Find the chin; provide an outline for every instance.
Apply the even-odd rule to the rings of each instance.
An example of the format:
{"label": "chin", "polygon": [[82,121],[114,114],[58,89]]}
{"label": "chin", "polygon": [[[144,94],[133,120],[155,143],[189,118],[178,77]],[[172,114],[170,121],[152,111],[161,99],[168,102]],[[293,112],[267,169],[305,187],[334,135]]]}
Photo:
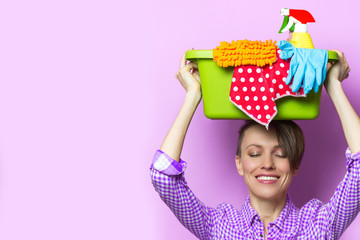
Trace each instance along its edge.
{"label": "chin", "polygon": [[261,191],[259,191],[261,189],[257,189],[259,190],[254,192],[253,193],[253,194],[256,198],[266,200],[276,200],[280,199],[284,197],[286,197],[286,192],[271,191],[270,189],[265,189]]}

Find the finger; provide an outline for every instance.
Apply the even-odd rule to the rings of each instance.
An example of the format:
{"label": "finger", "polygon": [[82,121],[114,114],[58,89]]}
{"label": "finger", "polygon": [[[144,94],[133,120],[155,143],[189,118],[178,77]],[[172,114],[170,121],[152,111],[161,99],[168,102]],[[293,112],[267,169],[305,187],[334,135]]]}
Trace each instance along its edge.
{"label": "finger", "polygon": [[193,75],[198,82],[200,83],[200,77],[198,72],[194,72]]}
{"label": "finger", "polygon": [[334,50],[330,50],[336,52],[338,56],[339,60],[339,61],[343,61],[344,60],[344,56],[343,52],[340,51],[336,49],[332,49]]}
{"label": "finger", "polygon": [[288,85],[289,85],[293,77],[297,70],[298,66],[298,65],[291,62],[290,63],[289,73],[288,75],[285,83]]}
{"label": "finger", "polygon": [[[315,72],[314,68],[312,66],[308,66],[308,67],[304,75],[304,93],[306,94],[311,91],[312,87],[313,89],[314,83],[315,83],[317,79],[314,79],[318,77]],[[321,79],[321,76],[320,77]]]}
{"label": "finger", "polygon": [[189,71],[192,69],[198,69],[198,67],[197,63],[193,62],[191,62],[187,64],[182,70]]}
{"label": "finger", "polygon": [[327,71],[333,66],[334,62],[328,62],[326,68]]}
{"label": "finger", "polygon": [[319,89],[320,86],[316,84],[318,83],[314,82],[314,86],[313,89],[315,93],[317,93]]}
{"label": "finger", "polygon": [[180,69],[184,68],[186,64],[186,62],[185,53],[184,53],[180,62]]}
{"label": "finger", "polygon": [[295,73],[293,82],[292,86],[292,90],[293,92],[297,92],[301,86],[304,78],[305,73],[304,69],[305,71],[305,67],[302,63],[302,65],[300,65],[296,71],[296,73]]}

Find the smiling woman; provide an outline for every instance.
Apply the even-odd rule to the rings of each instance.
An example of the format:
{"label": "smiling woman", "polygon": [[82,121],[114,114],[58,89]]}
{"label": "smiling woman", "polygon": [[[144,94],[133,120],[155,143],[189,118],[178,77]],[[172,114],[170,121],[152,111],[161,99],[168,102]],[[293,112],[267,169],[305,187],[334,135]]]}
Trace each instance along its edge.
{"label": "smiling woman", "polygon": [[307,203],[300,209],[296,207],[287,194],[287,190],[293,178],[298,172],[304,149],[304,138],[301,130],[293,121],[272,121],[269,130],[254,122],[247,122],[240,131],[237,153],[235,157],[236,166],[239,173],[244,179],[249,191],[249,195],[242,208],[238,210],[230,204],[221,204],[215,209],[204,205],[193,193],[185,180],[183,173],[187,163],[180,158],[185,136],[192,117],[201,99],[200,81],[196,63],[191,62],[187,64],[184,56],[181,62],[180,69],[176,76],[187,92],[183,106],[159,149],[155,154],[151,168],[151,174],[153,185],[163,201],[167,204],[182,224],[198,238],[220,240],[229,239],[266,239],[270,240],[279,239],[338,239],[355,218],[360,210],[360,119],[352,107],[342,89],[341,81],[347,78],[350,70],[345,58],[338,50],[339,60],[335,65],[330,65],[325,87],[334,104],[340,118],[349,147],[346,151],[346,162],[347,170],[343,181],[339,184],[329,202],[323,203],[319,200],[313,199]]}
{"label": "smiling woman", "polygon": [[236,164],[239,174],[243,176],[249,190],[252,201],[256,199],[277,199],[286,196],[287,189],[290,184],[293,177],[297,172],[297,168],[291,169],[290,161],[283,147],[280,146],[277,138],[276,129],[272,128],[268,131],[261,126],[256,124],[246,130],[240,146],[242,154],[236,156]]}

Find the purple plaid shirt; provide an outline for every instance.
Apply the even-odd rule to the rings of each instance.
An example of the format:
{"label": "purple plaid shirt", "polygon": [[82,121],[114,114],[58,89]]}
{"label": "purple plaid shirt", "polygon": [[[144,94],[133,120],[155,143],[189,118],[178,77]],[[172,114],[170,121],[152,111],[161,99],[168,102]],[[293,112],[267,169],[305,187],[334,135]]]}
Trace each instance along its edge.
{"label": "purple plaid shirt", "polygon": [[[151,168],[151,173],[152,181],[156,191],[160,194],[161,199],[165,202],[183,225],[195,235],[199,239],[227,240],[242,239],[264,239],[264,226],[256,211],[252,208],[248,197],[240,211],[236,209],[230,204],[221,204],[216,209],[205,206],[193,193],[188,186],[184,178],[183,173],[186,167],[186,162],[182,160],[178,162],[172,159],[162,151],[158,150],[155,154]],[[347,171],[345,177],[338,186],[333,196],[327,204],[322,203],[319,199],[313,199],[306,204],[300,209],[297,208],[287,195],[287,198],[285,206],[276,220],[268,225],[268,240],[315,239],[339,239],[341,235],[355,218],[360,210],[360,153],[352,154],[348,148],[346,154],[347,162],[346,160]]]}

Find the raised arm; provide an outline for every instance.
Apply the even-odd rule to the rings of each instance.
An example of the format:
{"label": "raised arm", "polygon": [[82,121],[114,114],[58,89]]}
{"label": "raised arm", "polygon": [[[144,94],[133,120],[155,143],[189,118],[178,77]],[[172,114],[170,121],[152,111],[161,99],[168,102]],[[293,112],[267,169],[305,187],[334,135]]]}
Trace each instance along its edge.
{"label": "raised arm", "polygon": [[339,61],[334,64],[330,64],[329,69],[325,83],[325,87],[334,104],[341,121],[344,133],[350,150],[346,150],[346,168],[347,170],[344,178],[338,186],[333,196],[327,204],[322,205],[320,201],[318,203],[320,208],[317,219],[321,222],[323,222],[325,218],[329,224],[319,224],[318,227],[331,239],[339,239],[341,235],[356,217],[360,210],[360,125],[360,121],[359,117],[348,100],[341,86],[341,82],[348,77],[350,69],[348,64],[342,52],[338,51]]}
{"label": "raised arm", "polygon": [[197,67],[197,64],[193,62],[186,64],[185,54],[181,60],[180,66],[180,70],[176,74],[177,78],[186,91],[186,96],[183,104],[179,112],[177,117],[169,131],[164,139],[160,149],[161,150],[166,153],[172,158],[179,162],[180,156],[182,149],[186,133],[189,125],[191,121],[193,115],[201,99],[201,95],[200,80]]}
{"label": "raised arm", "polygon": [[349,147],[352,153],[360,152],[360,119],[347,98],[344,92],[342,87],[341,82],[348,77],[350,70],[349,66],[347,62],[343,53],[339,51],[335,50],[339,56],[339,61],[331,66],[328,72],[326,81],[325,82],[325,87],[327,91],[333,102],[341,121],[345,137],[347,141]]}
{"label": "raised arm", "polygon": [[221,211],[205,206],[194,194],[189,187],[185,180],[183,173],[186,167],[186,162],[179,158],[182,150],[184,139],[189,125],[193,115],[201,99],[200,81],[196,63],[187,63],[184,55],[180,64],[180,69],[175,75],[186,91],[186,96],[184,102],[178,115],[172,126],[166,136],[161,146],[160,150],[155,153],[150,171],[153,185],[155,189],[159,194],[161,198],[168,206],[182,224],[189,230],[199,239],[211,239],[210,229],[213,224],[215,216],[219,215]]}

